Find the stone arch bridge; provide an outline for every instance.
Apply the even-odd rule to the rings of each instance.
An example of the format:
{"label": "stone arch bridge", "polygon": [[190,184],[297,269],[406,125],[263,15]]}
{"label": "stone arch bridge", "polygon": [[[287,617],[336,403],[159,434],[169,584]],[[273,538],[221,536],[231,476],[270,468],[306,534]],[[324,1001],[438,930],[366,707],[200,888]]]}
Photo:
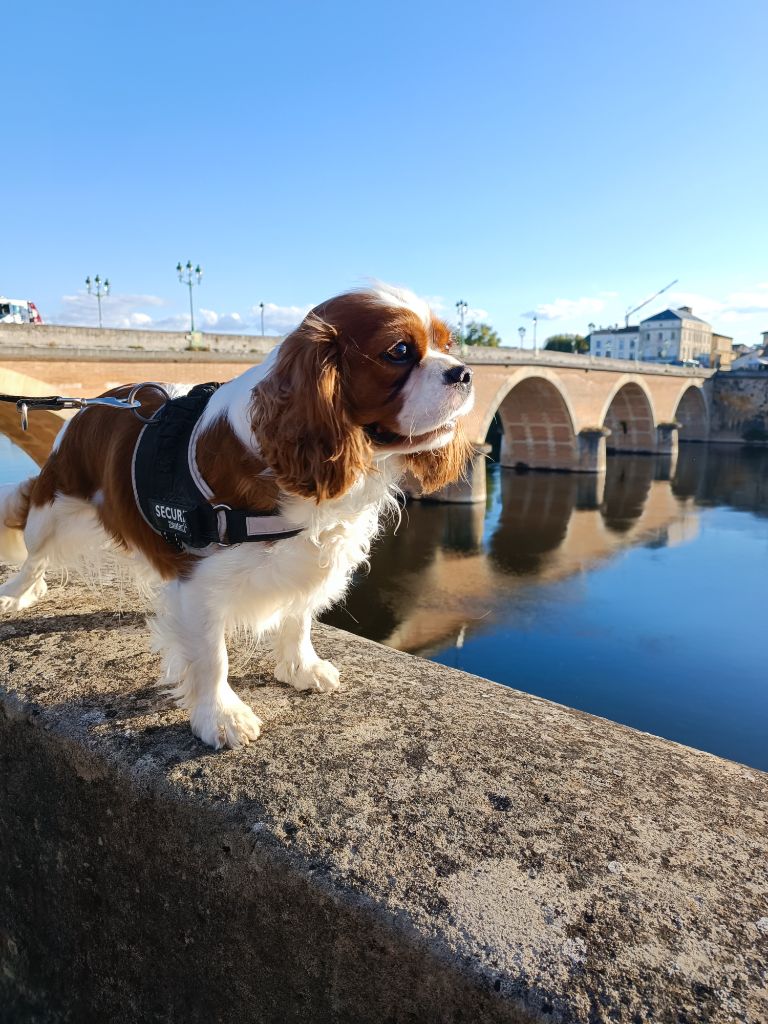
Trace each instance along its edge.
{"label": "stone arch bridge", "polygon": [[[467,358],[475,374],[476,402],[465,424],[469,437],[478,447],[493,439],[494,432],[501,434],[499,460],[502,466],[593,473],[604,472],[609,453],[646,453],[676,457],[678,441],[707,441],[710,433],[712,371],[573,356],[563,357],[548,353],[532,358],[496,353],[469,353]],[[485,493],[479,462],[469,486],[453,488],[444,496],[452,500],[481,500]]]}

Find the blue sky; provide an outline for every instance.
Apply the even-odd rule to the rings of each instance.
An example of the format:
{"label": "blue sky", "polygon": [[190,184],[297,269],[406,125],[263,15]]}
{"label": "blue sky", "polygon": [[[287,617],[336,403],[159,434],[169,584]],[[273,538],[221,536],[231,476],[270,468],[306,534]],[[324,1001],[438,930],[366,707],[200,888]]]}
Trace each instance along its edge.
{"label": "blue sky", "polygon": [[537,310],[539,336],[622,320],[626,309],[677,277],[671,304],[689,303],[717,329],[750,344],[768,327],[768,246],[765,40],[768,36],[768,5],[752,0],[646,0],[642,3],[593,2],[324,2],[87,4],[13,1],[6,5],[0,79],[6,123],[0,181],[3,203],[0,293],[35,300],[47,320],[95,323],[95,301],[83,295],[86,274],[110,277],[114,296],[104,306],[105,323],[185,327],[186,295],[173,270],[189,258],[204,266],[199,319],[210,328],[258,330],[257,303],[265,302],[268,328],[284,330],[310,305],[372,277],[409,285],[449,316],[462,298],[511,343]]}

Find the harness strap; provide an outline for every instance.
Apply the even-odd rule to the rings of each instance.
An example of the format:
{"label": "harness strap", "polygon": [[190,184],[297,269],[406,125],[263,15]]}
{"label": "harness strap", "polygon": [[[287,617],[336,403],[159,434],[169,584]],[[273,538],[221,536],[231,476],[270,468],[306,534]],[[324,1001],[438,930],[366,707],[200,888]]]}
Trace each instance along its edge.
{"label": "harness strap", "polygon": [[200,472],[195,457],[196,443],[202,414],[208,402],[219,386],[216,382],[194,387],[188,394],[165,402],[140,432],[133,452],[132,477],[134,497],[141,515],[152,529],[178,550],[202,548],[211,544],[228,545],[286,539],[302,532],[276,509],[266,512],[233,508],[212,502],[213,493]]}

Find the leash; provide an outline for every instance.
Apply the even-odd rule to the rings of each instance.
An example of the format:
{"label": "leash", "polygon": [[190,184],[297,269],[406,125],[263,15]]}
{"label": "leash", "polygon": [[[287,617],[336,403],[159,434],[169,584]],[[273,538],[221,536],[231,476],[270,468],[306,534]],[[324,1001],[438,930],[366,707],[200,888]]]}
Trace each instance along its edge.
{"label": "leash", "polygon": [[14,403],[20,414],[22,430],[27,431],[29,427],[28,412],[38,410],[80,409],[95,406],[117,409],[129,409],[143,422],[148,423],[151,418],[140,415],[141,401],[136,397],[142,390],[147,388],[160,393],[166,402],[170,399],[167,391],[159,384],[152,382],[144,382],[133,386],[127,397],[123,399],[112,396],[104,396],[93,398],[73,398],[57,396],[32,397],[0,394],[0,402]]}

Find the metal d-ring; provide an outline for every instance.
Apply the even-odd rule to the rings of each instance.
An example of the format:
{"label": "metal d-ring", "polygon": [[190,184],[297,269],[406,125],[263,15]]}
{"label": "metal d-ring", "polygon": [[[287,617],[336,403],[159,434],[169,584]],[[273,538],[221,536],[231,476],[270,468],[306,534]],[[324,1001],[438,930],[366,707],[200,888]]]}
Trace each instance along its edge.
{"label": "metal d-ring", "polygon": [[[133,386],[127,397],[127,402],[131,403],[135,401],[137,395],[144,389],[151,389],[161,394],[166,402],[170,400],[170,396],[166,389],[160,384],[155,382],[142,382]],[[139,409],[135,408],[132,409],[133,414],[142,422],[146,424],[152,422],[158,410],[149,417],[142,416],[139,410],[142,404],[138,402]]]}

